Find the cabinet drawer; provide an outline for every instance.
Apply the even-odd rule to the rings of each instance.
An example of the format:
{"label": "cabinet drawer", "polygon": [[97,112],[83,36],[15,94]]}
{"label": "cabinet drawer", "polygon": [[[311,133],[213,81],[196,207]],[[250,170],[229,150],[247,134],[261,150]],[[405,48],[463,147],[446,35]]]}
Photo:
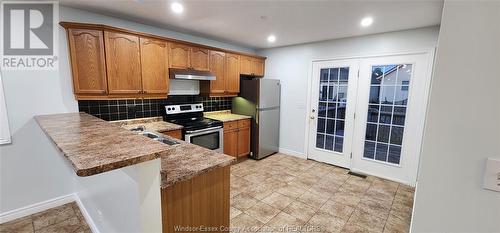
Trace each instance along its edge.
{"label": "cabinet drawer", "polygon": [[224,130],[233,130],[238,128],[238,121],[231,121],[229,122],[224,122],[224,126],[223,124]]}
{"label": "cabinet drawer", "polygon": [[243,120],[239,120],[238,123],[238,128],[245,128],[250,127],[251,121],[250,123],[250,119],[245,119]]}

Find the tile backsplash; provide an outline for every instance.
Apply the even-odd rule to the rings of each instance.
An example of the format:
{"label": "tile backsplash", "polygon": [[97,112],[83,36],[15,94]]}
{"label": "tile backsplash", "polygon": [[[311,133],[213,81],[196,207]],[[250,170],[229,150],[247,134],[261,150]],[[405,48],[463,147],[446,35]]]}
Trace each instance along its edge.
{"label": "tile backsplash", "polygon": [[148,117],[163,116],[165,113],[164,105],[197,103],[203,103],[205,111],[209,111],[230,110],[232,106],[232,97],[212,97],[190,96],[184,96],[170,96],[166,99],[140,99],[118,100],[82,100],[78,101],[79,109],[80,112],[84,112],[108,121],[130,119]]}

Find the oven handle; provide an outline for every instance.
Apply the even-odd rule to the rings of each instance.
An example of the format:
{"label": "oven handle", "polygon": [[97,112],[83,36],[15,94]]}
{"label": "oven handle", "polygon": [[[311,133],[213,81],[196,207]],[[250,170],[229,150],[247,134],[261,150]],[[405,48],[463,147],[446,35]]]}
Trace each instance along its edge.
{"label": "oven handle", "polygon": [[203,132],[210,131],[218,129],[220,129],[223,127],[219,126],[217,127],[213,127],[199,130],[187,131],[185,132],[188,134],[198,133]]}

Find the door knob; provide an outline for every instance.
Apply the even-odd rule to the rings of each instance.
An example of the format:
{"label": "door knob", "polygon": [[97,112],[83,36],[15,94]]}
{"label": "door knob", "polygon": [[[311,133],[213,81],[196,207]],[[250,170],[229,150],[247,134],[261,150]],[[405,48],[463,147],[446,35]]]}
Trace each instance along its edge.
{"label": "door knob", "polygon": [[315,119],[315,117],[314,116],[310,116],[310,119]]}

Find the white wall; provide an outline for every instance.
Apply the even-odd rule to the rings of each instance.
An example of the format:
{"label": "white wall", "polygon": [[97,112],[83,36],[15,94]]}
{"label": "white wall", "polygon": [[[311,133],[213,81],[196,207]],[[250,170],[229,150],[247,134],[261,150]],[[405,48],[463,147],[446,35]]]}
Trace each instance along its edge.
{"label": "white wall", "polygon": [[482,189],[482,178],[487,157],[500,158],[500,76],[498,70],[500,63],[500,1],[469,2],[465,1],[445,1],[430,98],[421,159],[412,226],[412,232],[500,232],[500,193]]}
{"label": "white wall", "polygon": [[[63,27],[58,27],[59,33],[59,71],[2,71],[2,76],[13,144],[0,146],[0,214],[32,204],[72,193],[75,191],[73,176],[74,173],[66,161],[40,129],[33,119],[34,115],[70,112],[78,111],[77,103],[72,93],[72,86],[68,56],[66,35]],[[213,46],[245,52],[253,52],[252,49],[235,46],[225,43],[179,33],[111,17],[65,7],[60,7],[60,21],[70,21],[105,24],[184,40]]]}
{"label": "white wall", "polygon": [[269,49],[258,51],[262,56],[267,56],[265,78],[280,79],[282,84],[280,132],[280,147],[284,152],[293,153],[297,155],[304,154],[307,147],[304,144],[305,137],[306,115],[307,113],[306,104],[308,81],[309,76],[312,71],[312,61],[318,59],[326,59],[351,56],[359,56],[427,49],[434,48],[437,42],[439,28],[437,26],[410,30],[379,34],[367,36],[347,38],[315,43]]}

